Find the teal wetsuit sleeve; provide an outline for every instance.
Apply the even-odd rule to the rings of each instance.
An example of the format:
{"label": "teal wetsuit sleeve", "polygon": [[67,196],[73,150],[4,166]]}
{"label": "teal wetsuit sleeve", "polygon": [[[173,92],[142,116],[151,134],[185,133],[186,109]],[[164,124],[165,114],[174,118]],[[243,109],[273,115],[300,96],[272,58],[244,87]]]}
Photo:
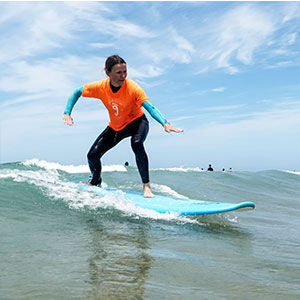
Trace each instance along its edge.
{"label": "teal wetsuit sleeve", "polygon": [[153,105],[149,102],[151,101],[147,101],[143,102],[142,106],[149,112],[151,116],[161,124],[164,126],[167,122],[167,121],[163,116],[159,110]]}
{"label": "teal wetsuit sleeve", "polygon": [[68,114],[71,115],[72,110],[77,101],[80,97],[82,95],[83,87],[82,87],[75,89],[68,99],[67,105],[65,110],[64,113],[64,114]]}

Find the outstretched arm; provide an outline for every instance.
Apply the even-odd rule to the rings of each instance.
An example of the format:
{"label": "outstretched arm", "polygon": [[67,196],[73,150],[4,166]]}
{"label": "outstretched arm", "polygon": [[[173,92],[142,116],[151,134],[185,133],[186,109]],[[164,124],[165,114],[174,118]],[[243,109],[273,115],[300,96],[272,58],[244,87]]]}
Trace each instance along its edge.
{"label": "outstretched arm", "polygon": [[159,110],[153,105],[152,105],[150,101],[144,101],[142,105],[150,114],[153,118],[159,122],[164,127],[165,131],[169,133],[173,131],[179,133],[179,132],[183,132],[183,129],[176,128],[172,126],[168,122],[163,116]]}
{"label": "outstretched arm", "polygon": [[71,115],[72,110],[77,101],[80,97],[82,95],[83,87],[82,87],[75,89],[68,99],[67,105],[65,110],[64,113],[63,119],[65,124],[70,125],[70,127],[74,123],[72,118]]}

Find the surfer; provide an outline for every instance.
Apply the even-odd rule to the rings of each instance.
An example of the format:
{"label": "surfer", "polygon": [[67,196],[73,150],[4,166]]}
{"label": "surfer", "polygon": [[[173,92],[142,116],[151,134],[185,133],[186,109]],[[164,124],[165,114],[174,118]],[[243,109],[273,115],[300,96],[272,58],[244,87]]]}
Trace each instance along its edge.
{"label": "surfer", "polygon": [[144,197],[154,197],[150,187],[148,158],[143,144],[148,133],[149,127],[149,123],[141,107],[145,108],[155,120],[161,124],[166,132],[183,132],[183,130],[172,126],[163,116],[159,110],[151,103],[142,88],[132,80],[127,78],[127,65],[123,58],[117,55],[112,55],[106,59],[105,66],[105,71],[108,78],[92,83],[86,84],[82,87],[75,89],[69,98],[67,104],[63,117],[64,123],[70,126],[74,124],[71,114],[73,108],[80,96],[85,97],[97,98],[102,101],[109,113],[110,121],[108,125],[105,129],[97,138],[91,147],[87,155],[89,167],[92,174],[90,185],[101,185],[101,158],[105,153],[116,145],[125,138],[131,137],[131,146],[136,158],[137,167],[143,183],[144,193]]}
{"label": "surfer", "polygon": [[207,170],[208,171],[213,171],[213,169],[210,163],[209,166]]}

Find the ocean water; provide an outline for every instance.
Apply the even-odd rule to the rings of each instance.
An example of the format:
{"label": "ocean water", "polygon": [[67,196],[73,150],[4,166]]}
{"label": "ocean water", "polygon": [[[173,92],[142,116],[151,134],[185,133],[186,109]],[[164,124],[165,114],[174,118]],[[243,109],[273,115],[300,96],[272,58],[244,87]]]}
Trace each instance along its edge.
{"label": "ocean water", "polygon": [[[300,299],[300,173],[284,170],[271,170],[256,172],[203,172],[197,168],[152,169],[150,173],[153,193],[210,201],[230,202],[253,201],[256,205],[256,210],[197,217],[184,217],[168,214],[161,214],[139,208],[116,195],[102,197],[76,189],[77,182],[69,183],[73,178],[88,176],[88,166],[68,166],[34,159],[26,161],[0,165],[0,299],[59,299],[85,299],[89,300],[104,299],[176,299],[180,300],[207,299]],[[104,184],[111,187],[142,191],[137,168],[115,165],[103,167]]]}

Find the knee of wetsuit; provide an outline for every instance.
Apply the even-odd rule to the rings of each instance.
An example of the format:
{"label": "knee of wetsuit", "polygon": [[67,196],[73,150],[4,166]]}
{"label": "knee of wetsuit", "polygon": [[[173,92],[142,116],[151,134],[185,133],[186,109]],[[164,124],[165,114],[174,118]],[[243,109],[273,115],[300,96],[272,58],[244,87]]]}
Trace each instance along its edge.
{"label": "knee of wetsuit", "polygon": [[93,151],[89,151],[87,155],[87,158],[89,161],[94,159],[95,157],[95,155]]}
{"label": "knee of wetsuit", "polygon": [[134,140],[132,140],[131,143],[132,148],[134,152],[141,151],[143,151],[144,147],[143,144],[144,143],[137,139]]}

